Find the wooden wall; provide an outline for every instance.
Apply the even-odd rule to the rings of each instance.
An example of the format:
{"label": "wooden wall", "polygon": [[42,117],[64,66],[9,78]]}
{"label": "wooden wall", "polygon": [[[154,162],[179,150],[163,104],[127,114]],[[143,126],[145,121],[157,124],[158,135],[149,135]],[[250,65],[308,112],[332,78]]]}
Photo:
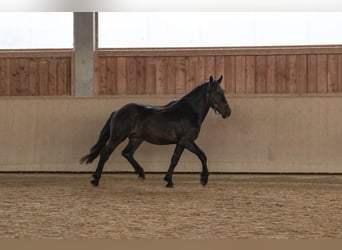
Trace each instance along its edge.
{"label": "wooden wall", "polygon": [[73,54],[72,50],[68,51],[36,51],[17,51],[13,52],[7,51],[0,52],[0,96],[61,96],[72,95],[73,91]]}
{"label": "wooden wall", "polygon": [[[270,94],[297,94],[302,95],[309,94],[342,93],[342,46],[307,46],[295,47],[210,48],[142,49],[97,50],[94,54],[95,66],[95,95],[154,95],[183,94],[208,79],[210,75],[217,77],[224,75],[223,86],[229,95]],[[32,50],[30,51],[0,51],[0,96],[69,96],[74,94],[74,50],[60,50],[38,51]]]}
{"label": "wooden wall", "polygon": [[342,46],[301,46],[299,47],[221,48],[183,49],[155,49],[127,50],[123,49],[113,50],[98,50],[95,54],[95,89],[96,95],[127,95],[154,94],[158,95],[165,94],[183,94],[208,79],[210,75],[217,77],[224,75],[223,86],[228,94],[314,94],[342,92]]}

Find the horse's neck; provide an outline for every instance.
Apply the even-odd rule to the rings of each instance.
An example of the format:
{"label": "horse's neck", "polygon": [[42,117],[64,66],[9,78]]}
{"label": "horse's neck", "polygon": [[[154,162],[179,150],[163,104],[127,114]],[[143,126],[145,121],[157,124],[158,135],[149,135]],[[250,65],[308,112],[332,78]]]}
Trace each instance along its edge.
{"label": "horse's neck", "polygon": [[192,110],[196,113],[196,115],[198,118],[198,122],[201,124],[204,120],[207,114],[208,114],[209,108],[207,101],[207,95],[205,86],[203,86],[203,87],[199,89],[192,95],[187,98],[187,103],[191,106]]}

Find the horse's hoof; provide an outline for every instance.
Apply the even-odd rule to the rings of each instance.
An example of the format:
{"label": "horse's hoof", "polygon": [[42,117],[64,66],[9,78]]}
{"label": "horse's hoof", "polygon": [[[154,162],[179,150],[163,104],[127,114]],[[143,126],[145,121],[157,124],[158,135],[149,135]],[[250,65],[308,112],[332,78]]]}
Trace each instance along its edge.
{"label": "horse's hoof", "polygon": [[97,187],[99,184],[99,180],[94,179],[94,180],[91,181],[91,184],[95,187]]}
{"label": "horse's hoof", "polygon": [[140,175],[139,173],[138,178],[138,179],[143,180],[145,180],[145,175]]}
{"label": "horse's hoof", "polygon": [[171,182],[170,184],[170,182],[165,186],[168,188],[173,188],[174,186],[175,185]]}
{"label": "horse's hoof", "polygon": [[139,176],[141,179],[145,179],[145,173],[143,172],[139,174]]}
{"label": "horse's hoof", "polygon": [[202,177],[200,181],[202,185],[202,186],[206,186],[208,182],[208,178]]}

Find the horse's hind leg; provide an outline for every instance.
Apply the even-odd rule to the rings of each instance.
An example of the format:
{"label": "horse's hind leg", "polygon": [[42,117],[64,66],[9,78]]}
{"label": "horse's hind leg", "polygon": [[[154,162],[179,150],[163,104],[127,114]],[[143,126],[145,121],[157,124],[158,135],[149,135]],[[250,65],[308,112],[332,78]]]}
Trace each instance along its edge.
{"label": "horse's hind leg", "polygon": [[145,176],[143,168],[140,166],[138,162],[134,159],[133,155],[137,148],[141,145],[142,141],[141,139],[134,138],[130,138],[128,144],[122,152],[122,156],[126,158],[133,167],[139,178],[144,179],[145,179]]}
{"label": "horse's hind leg", "polygon": [[93,186],[98,186],[102,173],[105,162],[107,161],[109,157],[115,149],[123,140],[116,140],[110,139],[106,145],[102,150],[100,154],[100,157],[97,168],[93,175],[93,179],[91,182]]}

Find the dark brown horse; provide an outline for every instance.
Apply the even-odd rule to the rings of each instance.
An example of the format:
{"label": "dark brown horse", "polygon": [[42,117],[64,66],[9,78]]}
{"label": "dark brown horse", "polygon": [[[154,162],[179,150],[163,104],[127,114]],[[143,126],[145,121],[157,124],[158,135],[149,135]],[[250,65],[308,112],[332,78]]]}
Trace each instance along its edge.
{"label": "dark brown horse", "polygon": [[151,106],[131,103],[112,113],[101,132],[98,141],[91,149],[89,154],[81,158],[80,163],[90,163],[100,154],[100,158],[98,165],[91,182],[94,186],[98,186],[103,169],[105,163],[117,146],[127,138],[129,139],[128,144],[122,152],[122,154],[130,163],[140,178],[145,179],[144,170],[133,157],[133,154],[143,141],[159,145],[176,144],[169,168],[164,179],[167,183],[166,187],[173,187],[172,176],[176,166],[184,149],[187,149],[198,156],[202,164],[201,183],[203,186],[207,184],[209,174],[207,166],[207,159],[203,151],[199,148],[195,142],[199,134],[201,126],[210,108],[225,118],[230,116],[231,110],[225,97],[224,92],[220,85],[222,79],[222,75],[217,81],[211,76],[208,82],[203,83],[195,88],[185,96],[162,107]]}

